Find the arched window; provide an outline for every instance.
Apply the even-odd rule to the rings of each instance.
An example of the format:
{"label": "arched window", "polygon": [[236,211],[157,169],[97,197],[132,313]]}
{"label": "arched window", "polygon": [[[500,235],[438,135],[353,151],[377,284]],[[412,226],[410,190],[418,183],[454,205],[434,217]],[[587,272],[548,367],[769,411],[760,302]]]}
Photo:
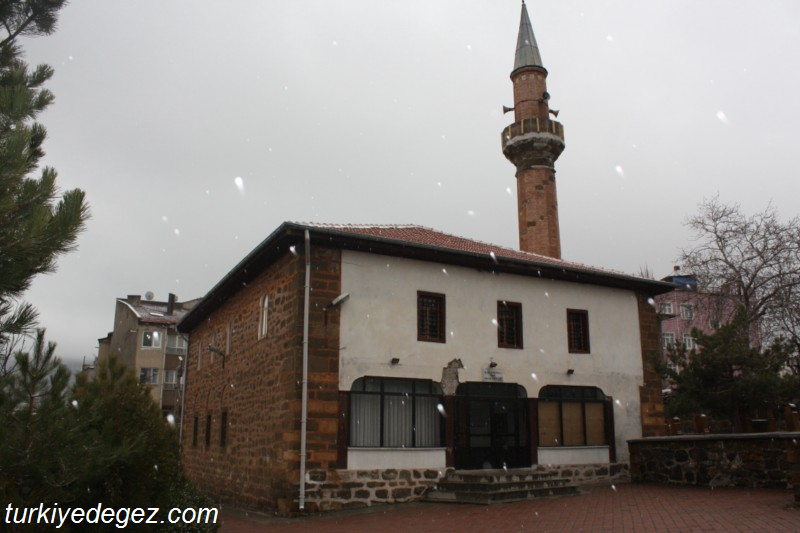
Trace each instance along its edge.
{"label": "arched window", "polygon": [[442,446],[442,421],[438,406],[444,401],[441,386],[429,380],[386,378],[378,377],[363,377],[356,380],[351,388],[350,403],[350,447],[382,447],[393,448],[438,447]]}
{"label": "arched window", "polygon": [[547,385],[540,390],[538,406],[539,416],[539,446],[596,446],[609,444],[606,433],[605,412],[606,397],[600,388],[593,387],[561,386]]}

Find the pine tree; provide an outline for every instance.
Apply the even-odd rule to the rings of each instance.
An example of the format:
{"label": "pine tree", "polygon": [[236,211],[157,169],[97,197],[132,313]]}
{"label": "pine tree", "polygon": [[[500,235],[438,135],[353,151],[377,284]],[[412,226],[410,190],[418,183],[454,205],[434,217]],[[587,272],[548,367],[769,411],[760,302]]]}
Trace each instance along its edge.
{"label": "pine tree", "polygon": [[774,340],[771,346],[758,348],[751,346],[747,316],[744,310],[740,309],[732,320],[711,334],[706,334],[696,329],[692,332],[697,348],[690,351],[679,345],[671,348],[667,354],[667,362],[659,364],[662,375],[675,387],[668,401],[666,413],[668,417],[690,415],[702,412],[711,415],[714,419],[727,421],[734,429],[740,430],[742,426],[742,416],[754,416],[758,409],[774,409],[797,393],[794,377],[785,372],[793,350],[781,339]]}
{"label": "pine tree", "polygon": [[45,35],[54,31],[58,12],[66,0],[0,0],[0,27],[6,34],[0,41],[0,374],[5,373],[16,336],[30,334],[34,328],[37,315],[33,305],[19,301],[36,275],[54,271],[57,257],[74,248],[77,237],[84,227],[88,214],[84,192],[78,189],[68,191],[59,197],[56,185],[56,171],[48,166],[40,170],[38,177],[33,177],[44,154],[45,127],[36,122],[36,117],[52,103],[54,95],[43,86],[53,75],[52,67],[40,65],[31,70],[22,59],[21,49],[16,41],[21,35]]}

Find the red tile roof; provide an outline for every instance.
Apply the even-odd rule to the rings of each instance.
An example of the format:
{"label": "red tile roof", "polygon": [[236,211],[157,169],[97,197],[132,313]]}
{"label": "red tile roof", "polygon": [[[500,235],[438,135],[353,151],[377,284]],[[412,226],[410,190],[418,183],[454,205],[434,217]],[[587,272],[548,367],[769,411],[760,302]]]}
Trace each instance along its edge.
{"label": "red tile roof", "polygon": [[406,244],[431,247],[446,250],[486,255],[494,259],[509,259],[565,268],[585,270],[594,272],[619,276],[630,276],[621,272],[593,267],[578,263],[513,249],[449,234],[426,227],[417,225],[371,225],[304,223],[300,222],[297,225],[315,228],[369,237],[375,237],[387,240],[395,241],[399,244]]}

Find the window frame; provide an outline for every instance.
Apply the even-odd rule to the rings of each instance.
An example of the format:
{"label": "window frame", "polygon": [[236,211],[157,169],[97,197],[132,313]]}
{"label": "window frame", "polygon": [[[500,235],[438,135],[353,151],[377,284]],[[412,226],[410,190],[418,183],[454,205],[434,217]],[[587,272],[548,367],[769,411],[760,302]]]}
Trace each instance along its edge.
{"label": "window frame", "polygon": [[[591,386],[546,385],[539,391],[538,406],[540,423],[539,428],[539,446],[549,448],[609,446],[613,436],[608,433],[606,406],[608,398],[601,389]],[[571,406],[580,405],[580,432],[583,444],[565,443],[565,403]],[[542,422],[545,418],[542,414],[542,405],[554,405],[558,406],[559,429],[555,444],[546,444],[542,432],[547,428]],[[590,442],[590,430],[593,426],[597,431],[597,424],[591,424],[595,419],[587,409],[587,404],[599,405],[602,419],[599,425],[603,433],[602,443]],[[574,437],[575,427],[567,428]],[[566,413],[568,418],[571,413]]]}
{"label": "window frame", "polygon": [[676,334],[673,332],[662,332],[661,336],[662,342],[662,348],[667,349],[676,345]]}
{"label": "window frame", "polygon": [[[587,354],[591,353],[590,334],[589,319],[588,310],[574,309],[566,309],[567,323],[567,331],[568,349],[569,353],[574,353]],[[580,317],[580,334],[582,341],[580,345],[576,346],[573,340],[573,317]]]}
{"label": "window frame", "polygon": [[695,349],[696,346],[695,339],[692,335],[688,334],[684,334],[683,337],[683,343],[684,347],[686,350],[690,350]]}
{"label": "window frame", "polygon": [[139,379],[139,383],[145,385],[151,385],[156,386],[160,384],[160,369],[157,367],[140,367]]}
{"label": "window frame", "polygon": [[[497,305],[497,339],[499,348],[523,349],[523,323],[522,304],[518,302],[512,302],[504,300],[498,300]],[[507,328],[509,323],[513,324],[513,330],[510,336]],[[511,336],[514,338],[508,343]]]}
{"label": "window frame", "polygon": [[[142,332],[142,336],[140,345],[142,349],[147,350],[151,350],[160,349],[162,345],[161,339],[162,335],[161,331],[154,329],[144,329]],[[145,340],[148,338],[148,334],[152,334],[149,336],[150,340],[150,345],[145,344]],[[153,342],[155,339],[155,343]]]}
{"label": "window frame", "polygon": [[[421,411],[429,407],[428,404],[444,405],[444,395],[440,385],[432,380],[422,379],[363,376],[354,381],[349,394],[350,409],[350,421],[348,429],[348,446],[354,448],[408,449],[433,448],[444,448],[445,424],[441,411],[436,406],[426,414],[431,417],[426,421],[420,421]],[[378,423],[371,427],[370,433],[357,434],[357,425],[360,421],[356,405],[360,400],[364,401],[365,411],[372,410],[372,414],[378,418]],[[401,427],[391,418],[396,414],[392,409],[391,401],[399,399],[404,403],[409,402],[410,420],[411,428]],[[433,424],[432,434],[424,442],[420,442],[422,432],[417,428],[425,422]],[[410,435],[410,444],[396,445],[386,442],[407,431]],[[401,384],[410,386],[412,392],[400,392]]]}
{"label": "window frame", "polygon": [[[422,291],[417,291],[417,318],[416,322],[417,328],[417,340],[424,342],[446,343],[446,298],[445,294]],[[438,312],[436,324],[437,331],[432,335],[428,335],[423,326],[423,315],[430,307],[423,307],[423,299],[429,299],[438,302]],[[427,323],[432,322],[428,317]]]}
{"label": "window frame", "polygon": [[680,304],[680,315],[682,319],[687,320],[694,320],[694,304]]}
{"label": "window frame", "polygon": [[177,379],[178,369],[171,369],[169,370],[164,370],[164,374],[163,383],[165,390],[174,390],[177,385]]}
{"label": "window frame", "polygon": [[259,301],[260,307],[258,327],[258,339],[263,339],[267,337],[269,330],[268,326],[269,312],[269,301],[270,299],[268,294],[263,294]]}
{"label": "window frame", "polygon": [[673,302],[661,302],[659,305],[659,313],[661,314],[670,315],[674,314]]}

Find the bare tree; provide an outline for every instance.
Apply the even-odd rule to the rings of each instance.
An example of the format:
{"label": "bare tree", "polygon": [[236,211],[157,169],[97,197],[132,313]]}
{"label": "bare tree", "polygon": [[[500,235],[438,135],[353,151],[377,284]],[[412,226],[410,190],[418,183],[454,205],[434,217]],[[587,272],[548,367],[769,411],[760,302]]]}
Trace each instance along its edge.
{"label": "bare tree", "polygon": [[752,340],[757,343],[779,336],[787,336],[786,326],[792,325],[800,342],[800,318],[796,313],[800,308],[800,220],[797,216],[785,222],[779,219],[776,209],[770,204],[761,212],[748,217],[738,204],[724,203],[716,196],[701,203],[697,214],[689,218],[686,224],[695,233],[695,246],[682,250],[681,261],[686,269],[696,276],[702,288],[731,299],[732,303],[743,309],[750,333],[758,334]]}

